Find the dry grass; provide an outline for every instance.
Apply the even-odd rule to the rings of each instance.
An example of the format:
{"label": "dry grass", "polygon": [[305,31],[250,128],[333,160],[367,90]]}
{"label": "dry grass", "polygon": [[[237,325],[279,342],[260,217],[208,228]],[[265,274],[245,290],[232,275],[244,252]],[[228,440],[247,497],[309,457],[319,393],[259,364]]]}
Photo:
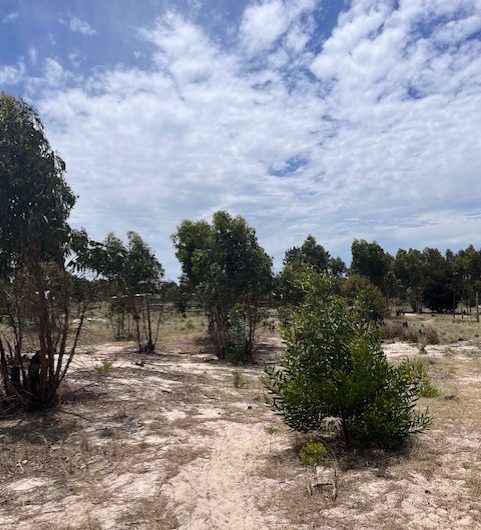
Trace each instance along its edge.
{"label": "dry grass", "polygon": [[411,314],[403,318],[387,319],[382,330],[383,338],[428,344],[449,344],[464,341],[475,340],[481,338],[481,323],[476,322],[475,316],[462,316],[457,315],[454,321],[451,315],[415,315]]}

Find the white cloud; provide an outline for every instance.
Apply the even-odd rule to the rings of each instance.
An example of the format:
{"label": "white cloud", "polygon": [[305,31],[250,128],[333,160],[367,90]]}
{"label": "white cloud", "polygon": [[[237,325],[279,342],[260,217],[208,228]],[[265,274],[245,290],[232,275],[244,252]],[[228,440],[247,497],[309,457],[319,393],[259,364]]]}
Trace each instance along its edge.
{"label": "white cloud", "polygon": [[[100,69],[76,78],[52,58],[46,61],[44,78],[32,86],[52,144],[66,159],[71,185],[80,196],[73,222],[84,225],[98,238],[110,230],[137,229],[156,248],[170,275],[178,270],[168,237],[181,219],[205,216],[222,207],[244,215],[256,227],[262,243],[276,256],[312,232],[335,253],[345,251],[353,237],[378,238],[390,251],[397,246],[459,245],[478,240],[481,162],[481,40],[465,38],[478,30],[479,0],[401,0],[396,11],[391,1],[357,1],[343,14],[329,39],[323,44],[304,14],[313,7],[310,3],[264,2],[247,8],[239,30],[239,47],[228,50],[208,37],[204,30],[176,14],[168,13],[152,27],[141,30],[140,35],[153,46],[154,67],[147,69],[118,67]],[[260,19],[274,21],[270,34],[261,37],[253,30]],[[250,59],[262,54],[264,66],[250,70],[246,62],[246,49]],[[315,56],[306,50],[307,40],[318,38],[321,51]],[[305,71],[308,64],[316,78]]]}
{"label": "white cloud", "polygon": [[250,52],[258,52],[262,50],[270,48],[282,35],[286,33],[292,23],[304,12],[312,10],[315,6],[314,0],[266,0],[247,7],[244,13],[239,32],[241,41],[244,47]]}
{"label": "white cloud", "polygon": [[74,68],[78,68],[81,64],[84,58],[81,53],[78,49],[74,49],[68,54],[68,58],[71,64]]}
{"label": "white cloud", "polygon": [[17,12],[12,12],[8,14],[2,19],[3,24],[4,23],[7,23],[12,22],[18,19],[19,15],[19,13]]}
{"label": "white cloud", "polygon": [[28,51],[28,53],[30,60],[31,64],[35,65],[37,62],[38,56],[38,52],[36,48],[32,46],[31,46]]}
{"label": "white cloud", "polygon": [[68,20],[60,19],[59,20],[61,23],[67,25],[73,33],[74,32],[79,33],[85,35],[93,35],[97,33],[95,29],[87,22],[75,16],[71,16]]}
{"label": "white cloud", "polygon": [[25,71],[25,66],[23,62],[19,62],[18,65],[14,66],[8,65],[4,66],[0,66],[0,85],[14,85],[20,83],[24,79]]}

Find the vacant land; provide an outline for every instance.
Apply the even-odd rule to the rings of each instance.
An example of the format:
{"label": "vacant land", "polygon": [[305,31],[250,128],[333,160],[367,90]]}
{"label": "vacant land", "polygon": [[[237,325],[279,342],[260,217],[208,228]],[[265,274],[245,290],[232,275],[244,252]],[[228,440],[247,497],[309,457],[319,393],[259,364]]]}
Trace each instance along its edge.
{"label": "vacant land", "polygon": [[347,450],[334,444],[339,472],[336,499],[329,490],[310,491],[314,471],[302,464],[295,451],[302,439],[287,430],[279,418],[265,406],[261,383],[262,363],[282,351],[282,343],[277,336],[264,336],[258,366],[236,368],[216,361],[204,339],[205,326],[201,318],[173,319],[163,326],[158,354],[136,354],[132,344],[108,342],[92,345],[108,336],[103,323],[91,322],[83,352],[76,357],[59,409],[44,416],[22,415],[0,421],[0,527],[6,529],[237,529],[386,529],[481,528],[481,343],[476,340],[426,346],[426,354],[419,354],[419,345],[394,342],[386,344],[386,352],[394,361],[404,356],[417,357],[424,361],[439,392],[436,397],[422,400],[421,406],[429,406],[435,417],[433,428],[399,452]]}

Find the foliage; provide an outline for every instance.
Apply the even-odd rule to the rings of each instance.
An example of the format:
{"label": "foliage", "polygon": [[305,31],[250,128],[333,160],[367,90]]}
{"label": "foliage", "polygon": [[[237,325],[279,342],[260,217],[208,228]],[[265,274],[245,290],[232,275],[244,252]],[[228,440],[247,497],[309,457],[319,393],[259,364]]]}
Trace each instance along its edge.
{"label": "foliage", "polygon": [[[67,222],[76,198],[64,180],[65,165],[62,159],[54,152],[45,136],[42,123],[36,112],[23,100],[0,93],[0,303],[8,316],[7,327],[0,336],[0,374],[5,396],[29,409],[49,407],[57,403],[57,391],[66,374],[74,354],[90,299],[88,292],[89,282],[76,281],[71,271],[89,268],[87,264],[82,264],[82,255],[76,255],[73,243],[75,236]],[[26,356],[24,337],[28,326],[35,329],[37,337],[35,355]],[[79,323],[70,342],[71,322],[71,307],[74,296],[79,306]],[[68,255],[70,268],[65,264]]]}
{"label": "foliage", "polygon": [[381,321],[389,314],[389,309],[387,300],[378,287],[371,283],[368,278],[355,274],[350,274],[347,278],[342,281],[340,290],[341,296],[352,302],[356,299],[361,302],[362,306],[367,312],[369,318],[376,321]]}
{"label": "foliage", "polygon": [[433,278],[426,281],[423,291],[423,297],[425,305],[432,311],[441,312],[445,312],[452,311],[453,307],[456,307],[459,297],[456,297],[452,282],[447,279],[435,279]]}
{"label": "foliage", "polygon": [[311,274],[304,278],[303,286],[306,291],[305,299],[299,307],[293,309],[290,319],[282,333],[287,343],[287,349],[278,367],[267,368],[264,383],[270,394],[271,406],[281,414],[292,429],[302,432],[320,431],[324,419],[331,416],[339,419],[341,431],[346,441],[354,440],[386,446],[400,441],[409,435],[423,430],[429,425],[430,419],[426,412],[420,413],[412,408],[419,397],[419,379],[413,376],[406,363],[396,367],[390,365],[380,347],[379,340],[372,323],[365,319],[365,311],[357,304],[350,306],[345,300],[332,295],[328,279],[319,275]]}
{"label": "foliage", "polygon": [[172,303],[175,307],[178,312],[186,316],[186,314],[188,299],[187,291],[184,285],[180,285],[173,281],[163,282],[161,289],[162,300],[168,303]]}
{"label": "foliage", "polygon": [[312,235],[309,235],[300,247],[292,247],[285,252],[284,265],[295,263],[309,265],[319,271],[327,272],[328,271],[330,255],[329,254],[322,245],[318,244],[316,240]]}
{"label": "foliage", "polygon": [[242,364],[246,359],[246,343],[248,335],[248,324],[245,312],[242,305],[238,305],[233,307],[229,313],[228,321],[229,325],[228,332],[228,339],[226,353],[226,359],[234,364]]}
{"label": "foliage", "polygon": [[245,384],[245,380],[243,376],[242,371],[238,369],[232,371],[233,380],[233,384],[235,388],[240,388],[244,386]]}
{"label": "foliage", "polygon": [[0,173],[1,177],[0,210],[0,270],[4,277],[18,267],[51,260],[61,261],[66,253],[70,236],[70,228],[66,222],[75,201],[75,196],[64,180],[65,163],[51,148],[45,136],[42,122],[35,111],[24,101],[0,92]]}
{"label": "foliage", "polygon": [[265,429],[265,432],[269,435],[273,435],[279,432],[279,430],[275,427],[271,426],[267,426]]}
{"label": "foliage", "polygon": [[315,238],[310,234],[300,247],[293,247],[287,250],[283,262],[284,266],[277,278],[277,282],[276,291],[279,303],[283,305],[298,305],[302,300],[303,292],[297,285],[298,276],[303,275],[306,271],[310,270],[331,275],[335,277],[341,277],[347,269],[341,258],[337,258],[331,257],[329,253],[322,245],[318,244]]}
{"label": "foliage", "polygon": [[390,268],[392,257],[387,254],[377,242],[368,242],[364,240],[359,240],[355,239],[351,245],[352,261],[350,271],[365,277],[383,292],[385,289],[385,278]]}
{"label": "foliage", "polygon": [[109,373],[113,368],[113,364],[111,361],[107,360],[103,360],[100,364],[96,365],[95,368],[96,372],[100,375],[105,375]]}
{"label": "foliage", "polygon": [[314,467],[318,465],[322,461],[326,459],[330,455],[325,445],[321,442],[312,441],[308,441],[300,447],[298,452],[298,456],[304,464]]}
{"label": "foliage", "polygon": [[209,319],[209,332],[214,343],[219,358],[225,358],[231,342],[230,332],[232,311],[235,306],[245,315],[246,329],[243,357],[250,358],[253,354],[256,327],[262,317],[261,305],[266,301],[271,291],[272,279],[272,260],[259,245],[254,229],[250,227],[242,217],[232,217],[226,212],[220,211],[213,215],[212,224],[202,221],[195,222],[186,220],[181,223],[173,237],[177,257],[181,263],[183,275],[181,283],[202,302]]}
{"label": "foliage", "polygon": [[106,281],[106,291],[110,301],[110,309],[112,317],[117,317],[117,327],[116,338],[120,338],[125,333],[124,328],[127,315],[129,323],[132,318],[139,351],[154,351],[156,339],[153,332],[152,319],[149,295],[161,292],[164,269],[149,246],[143,240],[139,234],[133,231],[127,232],[128,242],[127,246],[112,233],[108,234],[100,249],[96,245],[91,252],[94,267]]}
{"label": "foliage", "polygon": [[404,369],[409,372],[409,377],[418,381],[419,388],[419,392],[421,397],[428,398],[436,397],[441,393],[432,383],[426,366],[423,362],[419,361],[412,361],[404,364]]}

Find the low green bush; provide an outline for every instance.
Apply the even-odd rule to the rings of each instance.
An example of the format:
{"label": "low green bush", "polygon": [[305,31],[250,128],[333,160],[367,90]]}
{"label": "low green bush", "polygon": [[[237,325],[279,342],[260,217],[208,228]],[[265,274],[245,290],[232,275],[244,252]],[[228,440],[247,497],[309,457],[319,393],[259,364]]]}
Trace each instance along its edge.
{"label": "low green bush", "polygon": [[100,375],[105,375],[109,373],[113,368],[113,364],[111,361],[107,360],[103,360],[100,364],[96,365],[95,368],[96,372]]}
{"label": "low green bush", "polygon": [[282,332],[288,347],[278,366],[267,367],[263,381],[268,391],[268,398],[271,405],[291,428],[300,432],[316,432],[322,429],[323,421],[329,417],[337,418],[340,432],[346,442],[356,441],[381,446],[392,446],[410,435],[426,429],[430,423],[430,417],[427,411],[419,412],[414,406],[421,393],[419,374],[412,370],[408,360],[395,367],[389,364],[381,348],[376,325],[366,318],[366,311],[360,302],[349,304],[345,299],[332,295],[328,279],[318,274],[308,274],[302,280],[301,285],[305,292],[304,301],[296,308],[292,308]]}
{"label": "low green bush", "polygon": [[322,442],[308,441],[301,446],[297,454],[304,464],[314,467],[318,465],[321,461],[326,459],[329,455],[328,450]]}

